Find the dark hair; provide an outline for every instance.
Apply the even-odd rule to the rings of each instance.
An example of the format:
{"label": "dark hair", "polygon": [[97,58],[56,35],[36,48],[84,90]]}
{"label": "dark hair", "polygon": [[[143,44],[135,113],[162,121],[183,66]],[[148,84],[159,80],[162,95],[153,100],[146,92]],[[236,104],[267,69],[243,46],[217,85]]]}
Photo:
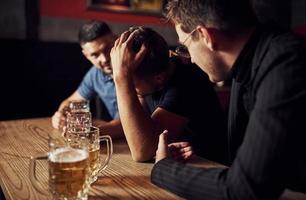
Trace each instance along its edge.
{"label": "dark hair", "polygon": [[80,30],[78,36],[79,41],[81,45],[87,42],[93,41],[99,37],[112,33],[112,32],[108,25],[104,22],[95,21],[91,21],[83,25]]}
{"label": "dark hair", "polygon": [[225,33],[231,33],[245,27],[251,26],[256,23],[256,18],[252,10],[248,0],[168,0],[168,3],[165,8],[164,14],[168,20],[171,20],[175,23],[182,23],[181,29],[186,32],[191,32],[198,25],[202,25],[209,28],[214,28]]}
{"label": "dark hair", "polygon": [[132,27],[128,30],[131,32],[137,30],[136,36],[135,36],[132,47],[135,52],[138,52],[140,49],[142,44],[146,45],[147,50],[146,54],[143,60],[138,67],[135,73],[137,78],[145,78],[154,75],[156,75],[167,70],[169,63],[169,49],[167,43],[163,37],[156,32],[150,28],[144,27]]}

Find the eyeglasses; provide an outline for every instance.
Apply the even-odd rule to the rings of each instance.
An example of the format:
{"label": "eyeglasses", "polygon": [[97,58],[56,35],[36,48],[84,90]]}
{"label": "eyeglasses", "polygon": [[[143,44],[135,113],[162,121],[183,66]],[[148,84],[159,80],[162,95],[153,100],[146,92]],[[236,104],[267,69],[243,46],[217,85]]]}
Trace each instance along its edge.
{"label": "eyeglasses", "polygon": [[197,29],[193,29],[195,30],[192,30],[181,44],[176,47],[175,52],[178,55],[184,57],[189,58],[191,57],[187,47],[185,44],[187,41]]}

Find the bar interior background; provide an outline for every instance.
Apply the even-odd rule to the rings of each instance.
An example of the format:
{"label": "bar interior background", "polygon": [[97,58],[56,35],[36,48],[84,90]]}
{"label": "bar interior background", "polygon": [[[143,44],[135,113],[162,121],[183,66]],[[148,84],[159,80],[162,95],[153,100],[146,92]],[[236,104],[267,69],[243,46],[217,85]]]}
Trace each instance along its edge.
{"label": "bar interior background", "polygon": [[[8,120],[12,119],[51,116],[61,101],[77,87],[83,76],[91,65],[82,55],[77,39],[77,33],[80,26],[86,21],[93,19],[107,21],[115,33],[120,33],[133,25],[145,25],[153,28],[164,36],[172,48],[176,45],[177,37],[174,28],[159,21],[158,15],[154,15],[129,12],[125,13],[94,9],[90,9],[88,5],[90,1],[85,0],[0,0],[0,7],[0,66],[0,90],[1,94],[0,101],[0,120]],[[274,0],[251,0],[260,19],[284,27],[306,34],[306,0],[286,0],[282,1]]]}

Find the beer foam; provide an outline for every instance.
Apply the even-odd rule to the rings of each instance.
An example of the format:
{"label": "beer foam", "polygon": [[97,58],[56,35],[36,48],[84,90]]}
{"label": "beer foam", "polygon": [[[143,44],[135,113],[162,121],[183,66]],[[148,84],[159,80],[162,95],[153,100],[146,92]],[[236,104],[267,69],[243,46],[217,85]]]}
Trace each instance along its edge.
{"label": "beer foam", "polygon": [[88,152],[84,150],[80,149],[76,149],[69,147],[62,147],[64,148],[59,148],[55,150],[49,154],[49,160],[52,162],[69,163],[81,161],[86,159],[87,157],[88,159]]}

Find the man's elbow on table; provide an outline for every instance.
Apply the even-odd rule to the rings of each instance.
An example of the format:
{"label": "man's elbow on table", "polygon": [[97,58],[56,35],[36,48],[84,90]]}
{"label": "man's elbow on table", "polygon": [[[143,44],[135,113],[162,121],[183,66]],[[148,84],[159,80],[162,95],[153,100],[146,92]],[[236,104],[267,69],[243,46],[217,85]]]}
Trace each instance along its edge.
{"label": "man's elbow on table", "polygon": [[131,149],[131,154],[133,161],[138,162],[146,162],[152,160],[155,155],[155,151],[151,152],[152,151],[148,151],[144,149],[139,149],[134,151],[132,150]]}

